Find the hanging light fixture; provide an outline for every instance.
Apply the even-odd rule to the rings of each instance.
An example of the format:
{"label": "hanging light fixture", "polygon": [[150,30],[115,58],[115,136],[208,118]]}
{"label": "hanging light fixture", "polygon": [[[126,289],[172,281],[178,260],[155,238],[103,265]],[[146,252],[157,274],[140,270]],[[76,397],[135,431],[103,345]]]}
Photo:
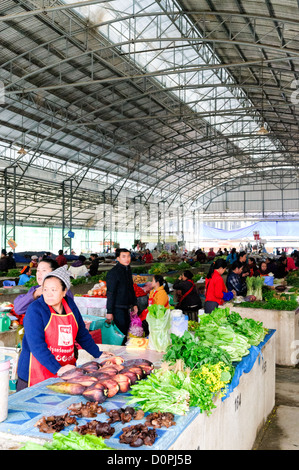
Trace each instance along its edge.
{"label": "hanging light fixture", "polygon": [[264,94],[263,71],[263,58],[262,60],[261,79],[261,90],[262,94],[261,101],[261,109],[262,121],[260,129],[257,131],[257,135],[265,135],[269,134],[269,130],[265,127],[264,116]]}

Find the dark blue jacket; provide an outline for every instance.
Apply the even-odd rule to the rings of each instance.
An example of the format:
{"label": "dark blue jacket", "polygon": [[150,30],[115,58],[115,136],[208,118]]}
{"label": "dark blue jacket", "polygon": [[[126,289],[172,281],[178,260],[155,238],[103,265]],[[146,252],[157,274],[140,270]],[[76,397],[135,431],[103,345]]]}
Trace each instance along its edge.
{"label": "dark blue jacket", "polygon": [[[22,343],[22,350],[19,358],[18,367],[18,377],[25,381],[28,381],[30,354],[31,352],[37,360],[53,374],[57,373],[61,366],[49,349],[45,341],[45,335],[44,330],[49,321],[51,314],[49,306],[45,302],[42,296],[30,304],[26,312],[23,323],[25,331]],[[73,300],[67,296],[66,299],[68,304],[74,315],[78,325],[78,331],[76,341],[80,346],[94,357],[97,358],[102,354],[86,327],[82,317],[78,308]]]}

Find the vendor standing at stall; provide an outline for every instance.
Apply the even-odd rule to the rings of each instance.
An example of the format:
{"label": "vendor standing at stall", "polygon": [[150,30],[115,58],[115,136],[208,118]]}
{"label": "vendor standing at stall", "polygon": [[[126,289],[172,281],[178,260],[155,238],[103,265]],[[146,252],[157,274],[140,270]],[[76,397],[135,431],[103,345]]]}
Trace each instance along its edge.
{"label": "vendor standing at stall", "polygon": [[212,264],[207,275],[205,283],[205,313],[211,313],[214,309],[219,307],[219,305],[223,305],[225,301],[228,301],[232,299],[236,293],[235,291],[229,292],[226,286],[222,277],[225,271],[227,266],[227,262],[223,259],[219,258]]}
{"label": "vendor standing at stall", "polygon": [[247,290],[247,285],[242,282],[242,278],[241,277],[243,269],[243,264],[239,261],[235,261],[231,266],[231,267],[228,274],[226,284],[228,291],[235,291],[237,296],[246,296]]}
{"label": "vendor standing at stall", "polygon": [[42,285],[42,295],[28,307],[24,320],[24,326],[25,332],[22,343],[22,349],[18,364],[18,376],[17,391],[37,384],[44,380],[61,375],[75,366],[76,362],[75,351],[75,341],[85,350],[95,358],[99,358],[102,354],[92,338],[74,301],[65,295],[71,286],[69,273],[66,266],[55,270],[45,276]]}
{"label": "vendor standing at stall", "polygon": [[107,288],[107,307],[106,322],[109,323],[113,322],[125,336],[124,341],[125,343],[130,323],[130,308],[136,315],[138,312],[137,301],[133,285],[132,271],[130,267],[131,257],[130,250],[123,248],[116,248],[116,265],[108,272],[106,280]]}
{"label": "vendor standing at stall", "polygon": [[189,316],[189,320],[193,320],[198,321],[198,311],[202,306],[201,300],[199,295],[197,292],[195,284],[193,280],[193,275],[191,271],[187,270],[179,276],[178,280],[173,283],[173,289],[180,293],[177,308],[182,310],[182,311]]}

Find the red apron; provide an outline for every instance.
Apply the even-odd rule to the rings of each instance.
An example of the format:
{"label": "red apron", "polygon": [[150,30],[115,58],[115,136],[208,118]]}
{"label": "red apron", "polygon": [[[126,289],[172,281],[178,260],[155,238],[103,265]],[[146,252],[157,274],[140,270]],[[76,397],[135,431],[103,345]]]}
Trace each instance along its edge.
{"label": "red apron", "polygon": [[[45,328],[45,341],[49,349],[59,363],[63,366],[70,364],[75,366],[76,362],[74,351],[75,340],[78,330],[78,325],[73,313],[64,298],[62,303],[66,313],[65,315],[57,314],[51,306],[49,306],[51,314],[49,321]],[[55,377],[58,375],[53,374],[40,363],[31,352],[30,357],[28,386],[29,387],[49,378]]]}
{"label": "red apron", "polygon": [[[147,308],[143,310],[139,317],[141,320],[141,321],[145,320],[148,313],[148,309]],[[148,303],[149,307],[151,305],[153,305],[155,296],[157,292],[158,291],[156,291],[153,296],[154,297],[149,297]],[[165,308],[169,307],[169,302],[168,300],[164,306]]]}

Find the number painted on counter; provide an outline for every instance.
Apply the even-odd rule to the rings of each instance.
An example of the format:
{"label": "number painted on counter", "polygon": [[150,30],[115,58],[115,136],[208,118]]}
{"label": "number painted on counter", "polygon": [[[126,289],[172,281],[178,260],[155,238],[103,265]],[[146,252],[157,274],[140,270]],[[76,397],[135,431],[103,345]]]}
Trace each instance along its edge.
{"label": "number painted on counter", "polygon": [[241,406],[241,393],[237,395],[235,399],[235,412],[238,411],[238,410]]}

